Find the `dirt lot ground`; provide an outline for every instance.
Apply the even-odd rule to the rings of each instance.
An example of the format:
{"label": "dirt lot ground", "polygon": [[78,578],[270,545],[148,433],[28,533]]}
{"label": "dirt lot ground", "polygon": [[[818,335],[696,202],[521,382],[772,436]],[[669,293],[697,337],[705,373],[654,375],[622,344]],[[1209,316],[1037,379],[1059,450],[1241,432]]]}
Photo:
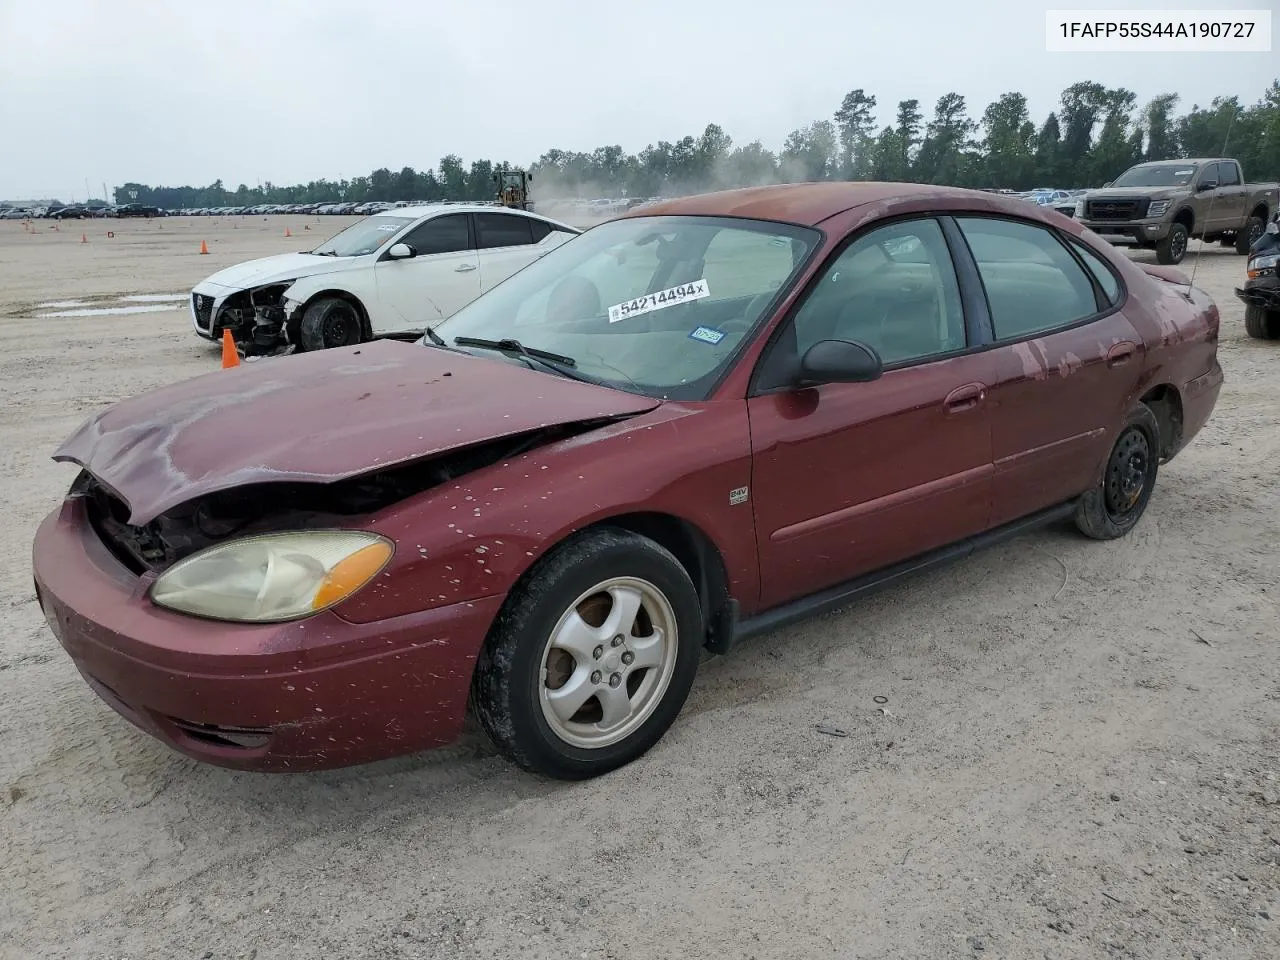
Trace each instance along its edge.
{"label": "dirt lot ground", "polygon": [[[0,222],[0,497],[9,512],[0,561],[0,956],[6,958],[657,958],[1268,958],[1280,957],[1280,429],[1280,345],[1247,340],[1233,288],[1244,261],[1217,246],[1206,251],[1197,276],[1224,311],[1221,357],[1228,378],[1215,417],[1190,448],[1165,469],[1141,528],[1120,543],[1094,544],[1063,528],[1039,533],[896,587],[848,610],[768,636],[703,667],[684,715],[656,750],[629,768],[596,782],[563,786],[516,773],[474,733],[450,750],[327,775],[251,776],[195,765],[137,732],[92,696],[48,631],[33,596],[28,551],[37,521],[56,504],[75,472],[48,459],[54,445],[100,404],[216,367],[216,350],[195,338],[185,311],[39,319],[37,303],[183,293],[215,268],[255,256],[303,248],[341,223],[283,219],[70,222],[29,236],[18,222]],[[846,738],[819,734],[818,723],[843,728]]]}

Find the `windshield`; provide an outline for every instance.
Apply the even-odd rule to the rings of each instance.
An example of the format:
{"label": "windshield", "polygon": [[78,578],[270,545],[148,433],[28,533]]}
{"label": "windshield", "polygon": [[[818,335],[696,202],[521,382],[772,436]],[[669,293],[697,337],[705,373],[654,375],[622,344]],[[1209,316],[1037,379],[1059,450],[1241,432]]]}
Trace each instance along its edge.
{"label": "windshield", "polygon": [[1134,167],[1126,171],[1111,184],[1116,187],[1160,187],[1183,186],[1190,184],[1197,168],[1191,164],[1163,164],[1159,165]]}
{"label": "windshield", "polygon": [[371,216],[352,225],[309,252],[319,255],[350,257],[368,255],[376,252],[396,233],[416,219],[411,217]]}
{"label": "windshield", "polygon": [[[574,374],[645,395],[675,399],[703,399],[763,318],[780,290],[788,286],[820,239],[818,231],[774,222],[703,217],[650,217],[613,220],[575,237],[472,302],[431,332],[453,347],[458,339],[513,340],[530,351],[549,352],[574,361]],[[533,363],[508,347],[508,359]],[[486,349],[464,343],[468,351],[483,355]]]}

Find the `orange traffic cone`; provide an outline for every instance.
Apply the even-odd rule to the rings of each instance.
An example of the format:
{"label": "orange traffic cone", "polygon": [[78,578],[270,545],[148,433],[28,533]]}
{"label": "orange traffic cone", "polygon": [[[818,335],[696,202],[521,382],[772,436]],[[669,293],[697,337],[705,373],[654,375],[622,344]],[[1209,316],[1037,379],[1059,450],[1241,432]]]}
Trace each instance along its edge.
{"label": "orange traffic cone", "polygon": [[87,239],[87,235],[84,233],[82,233],[82,241],[81,239],[82,244],[88,242]]}
{"label": "orange traffic cone", "polygon": [[222,368],[226,369],[238,366],[240,364],[240,360],[231,331],[224,328],[222,336]]}
{"label": "orange traffic cone", "polygon": [[206,241],[202,240],[200,249],[199,253],[202,255],[206,255],[210,253],[209,252]]}
{"label": "orange traffic cone", "polygon": [[285,238],[290,238],[292,235],[290,230],[287,226],[284,233]]}

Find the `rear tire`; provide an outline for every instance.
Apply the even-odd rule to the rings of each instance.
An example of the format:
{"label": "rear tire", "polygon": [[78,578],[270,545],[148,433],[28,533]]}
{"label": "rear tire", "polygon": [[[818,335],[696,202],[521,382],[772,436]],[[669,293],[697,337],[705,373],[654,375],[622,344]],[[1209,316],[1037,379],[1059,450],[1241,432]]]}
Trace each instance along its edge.
{"label": "rear tire", "polygon": [[553,550],[509,596],[477,661],[471,693],[478,719],[499,750],[524,769],[558,779],[579,780],[605,774],[642,756],[664,735],[683,707],[695,677],[703,645],[704,629],[698,594],[686,571],[668,550],[646,537],[615,528],[595,528],[578,535]]}
{"label": "rear tire", "polygon": [[1117,539],[1127,534],[1137,525],[1149,502],[1158,473],[1161,445],[1158,421],[1149,407],[1140,403],[1126,418],[1104,465],[1102,478],[1098,485],[1079,499],[1074,520],[1078,529],[1088,537],[1100,540]]}
{"label": "rear tire", "polygon": [[362,316],[354,304],[342,298],[330,297],[317,300],[305,309],[300,326],[299,339],[304,350],[313,351],[359,344],[364,341]]}
{"label": "rear tire", "polygon": [[1189,234],[1186,226],[1180,223],[1173,223],[1167,236],[1156,244],[1157,262],[1162,265],[1178,265],[1183,259],[1187,249]]}
{"label": "rear tire", "polygon": [[1272,311],[1259,304],[1246,304],[1245,325],[1248,336],[1255,339],[1270,340],[1280,339],[1280,311]]}
{"label": "rear tire", "polygon": [[1236,252],[1241,255],[1248,255],[1252,245],[1265,231],[1266,225],[1264,219],[1257,217],[1251,217],[1236,237]]}

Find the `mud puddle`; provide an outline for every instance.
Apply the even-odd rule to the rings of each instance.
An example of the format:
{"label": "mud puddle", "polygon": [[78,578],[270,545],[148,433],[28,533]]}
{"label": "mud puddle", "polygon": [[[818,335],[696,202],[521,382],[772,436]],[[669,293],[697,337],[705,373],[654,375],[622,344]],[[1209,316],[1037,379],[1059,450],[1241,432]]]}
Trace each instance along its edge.
{"label": "mud puddle", "polygon": [[89,296],[76,299],[45,301],[35,304],[36,309],[44,311],[33,315],[35,319],[126,315],[179,310],[187,300],[187,295],[180,293],[147,293],[149,294]]}
{"label": "mud puddle", "polygon": [[170,312],[178,309],[179,305],[174,303],[127,305],[111,307],[93,307],[61,310],[36,314],[36,319],[124,315],[163,312]]}

